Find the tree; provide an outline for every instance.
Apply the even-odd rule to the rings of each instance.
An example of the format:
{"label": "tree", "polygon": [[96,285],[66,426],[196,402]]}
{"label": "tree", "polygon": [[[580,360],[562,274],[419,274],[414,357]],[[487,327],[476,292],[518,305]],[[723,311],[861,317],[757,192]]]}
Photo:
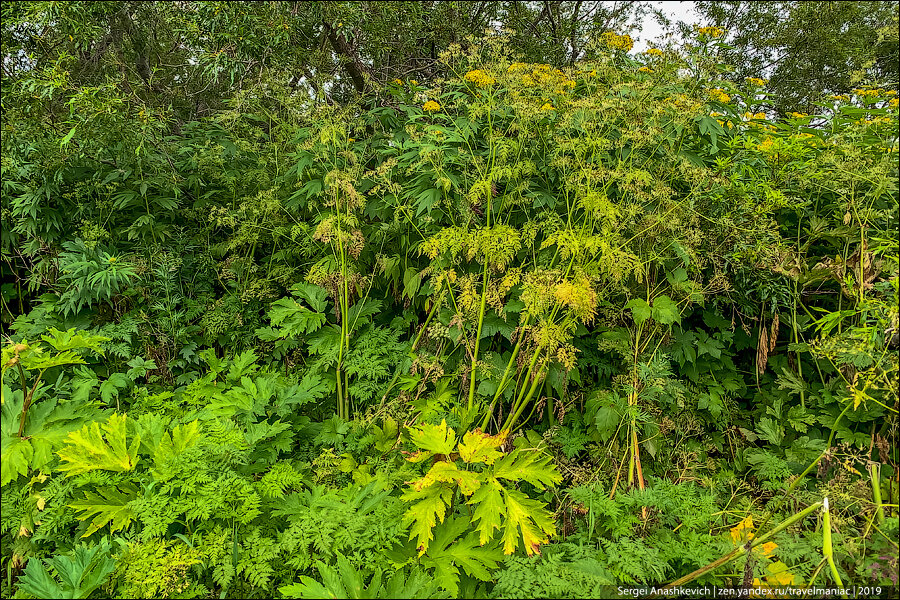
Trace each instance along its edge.
{"label": "tree", "polygon": [[730,77],[741,82],[747,77],[769,78],[768,87],[775,107],[782,115],[792,111],[812,112],[812,104],[826,94],[845,94],[866,82],[896,89],[898,73],[898,1],[833,2],[829,1],[787,2],[744,2],[731,0],[722,2],[700,1],[695,3],[696,11],[712,24],[725,29],[727,46],[721,49],[721,60],[737,67]]}

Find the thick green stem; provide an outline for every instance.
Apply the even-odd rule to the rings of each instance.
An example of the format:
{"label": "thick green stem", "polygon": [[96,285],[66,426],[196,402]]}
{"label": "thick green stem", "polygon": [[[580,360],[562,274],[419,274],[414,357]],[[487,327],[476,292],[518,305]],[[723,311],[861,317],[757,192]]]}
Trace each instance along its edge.
{"label": "thick green stem", "polygon": [[881,490],[880,463],[872,463],[869,468],[870,477],[873,494],[873,500],[876,509],[875,512],[876,522],[880,525],[884,523],[885,515],[882,500]]}
{"label": "thick green stem", "polygon": [[[505,390],[508,381],[511,373],[516,362],[517,357],[521,348],[525,333],[521,333],[517,342],[498,386],[498,388],[482,422],[481,429],[486,430],[495,406],[498,401]],[[530,318],[529,314],[526,318],[520,330],[523,332],[527,328]]]}
{"label": "thick green stem", "polygon": [[476,381],[476,367],[479,350],[481,333],[486,305],[486,298],[488,278],[488,264],[486,260],[483,272],[482,291],[479,312],[479,318],[475,338],[474,348],[471,362],[469,391],[468,398],[468,408],[471,412],[474,402],[475,389]]}
{"label": "thick green stem", "polygon": [[[823,501],[823,555],[827,561],[835,583],[840,588],[844,588],[844,586],[835,564],[833,556],[833,551],[829,504],[828,498],[826,496]],[[846,594],[842,594],[842,597],[846,597]]]}

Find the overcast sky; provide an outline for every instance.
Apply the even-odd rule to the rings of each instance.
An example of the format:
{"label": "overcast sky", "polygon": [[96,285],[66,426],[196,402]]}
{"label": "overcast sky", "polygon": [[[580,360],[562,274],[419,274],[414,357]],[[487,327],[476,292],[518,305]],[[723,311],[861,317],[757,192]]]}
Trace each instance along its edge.
{"label": "overcast sky", "polygon": [[[699,21],[699,17],[694,9],[694,1],[674,1],[676,0],[662,1],[658,0],[650,3],[663,10],[674,23],[680,20],[689,23],[694,23]],[[634,36],[638,38],[635,44],[635,51],[641,51],[652,45],[651,42],[660,36],[664,29],[657,23],[655,19],[648,19],[642,25],[642,31]]]}

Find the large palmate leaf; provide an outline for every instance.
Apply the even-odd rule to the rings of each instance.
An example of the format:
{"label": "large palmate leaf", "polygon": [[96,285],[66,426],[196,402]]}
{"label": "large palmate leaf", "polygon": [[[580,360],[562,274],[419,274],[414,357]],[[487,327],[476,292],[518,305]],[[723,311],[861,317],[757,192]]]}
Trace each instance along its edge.
{"label": "large palmate leaf", "polygon": [[462,441],[459,443],[458,450],[461,458],[465,461],[471,463],[476,462],[480,462],[491,465],[499,458],[504,455],[497,449],[507,440],[505,435],[490,436],[477,429],[464,434]]}
{"label": "large palmate leaf", "polygon": [[437,527],[434,541],[426,555],[421,560],[423,566],[435,568],[434,579],[454,597],[458,596],[460,567],[470,576],[485,581],[491,580],[490,570],[498,568],[497,562],[503,560],[503,553],[492,544],[485,546],[479,545],[478,536],[474,532],[464,537],[460,537],[468,528],[468,520],[461,518],[449,519],[442,525]]}
{"label": "large palmate leaf", "polygon": [[106,487],[94,492],[85,492],[85,499],[71,503],[70,507],[80,512],[77,519],[82,520],[91,519],[91,523],[82,537],[88,537],[95,532],[109,524],[111,533],[123,529],[129,525],[134,516],[130,503],[137,498],[138,489],[129,483],[115,487]]}
{"label": "large palmate leaf", "polygon": [[513,481],[526,481],[538,488],[543,490],[560,482],[563,478],[550,461],[550,456],[536,449],[529,449],[519,448],[501,458],[494,466],[493,474],[497,477]]}
{"label": "large palmate leaf", "polygon": [[438,588],[438,582],[422,574],[415,574],[407,578],[403,570],[395,571],[387,581],[383,581],[383,571],[376,569],[370,580],[366,583],[366,577],[352,566],[346,557],[339,555],[337,559],[337,569],[319,561],[315,562],[321,582],[311,577],[301,575],[299,583],[280,587],[279,590],[285,598],[335,598],[352,599],[385,598],[447,598],[446,593],[441,593]]}
{"label": "large palmate leaf", "polygon": [[59,449],[67,435],[86,421],[99,416],[99,412],[91,405],[77,402],[58,403],[56,399],[44,399],[32,405],[28,411],[22,438],[18,434],[22,412],[23,396],[21,390],[13,391],[3,385],[5,402],[0,410],[0,485],[5,485],[19,477],[28,473],[29,469],[42,469],[48,466],[54,458],[54,452]]}
{"label": "large palmate leaf", "polygon": [[[401,499],[412,502],[403,519],[411,525],[410,539],[416,538],[420,556],[429,552],[430,545],[435,539],[434,528],[443,522],[456,490],[470,498],[465,502],[472,510],[468,523],[474,525],[472,539],[482,546],[491,542],[496,531],[502,530],[503,552],[509,555],[522,545],[530,556],[555,532],[552,516],[543,503],[529,498],[522,492],[504,486],[525,481],[539,489],[544,489],[561,481],[562,477],[551,463],[549,456],[534,448],[518,448],[505,455],[498,450],[505,440],[505,435],[490,436],[478,430],[466,432],[457,448],[455,432],[444,421],[439,425],[422,425],[409,431],[409,437],[420,450],[406,459],[417,463],[431,456],[437,458],[424,476],[411,482]],[[460,461],[449,460],[458,454]]]}
{"label": "large palmate leaf", "polygon": [[474,493],[467,503],[474,507],[472,518],[473,523],[477,522],[476,529],[479,533],[479,543],[484,544],[491,540],[495,530],[500,529],[503,520],[506,515],[505,507],[502,494],[503,488],[499,481],[494,478],[490,478]]}
{"label": "large palmate leaf", "polygon": [[138,450],[140,446],[140,435],[134,436],[129,446],[126,431],[126,415],[111,414],[106,423],[94,422],[70,433],[66,440],[66,444],[58,453],[63,462],[59,469],[69,476],[85,473],[99,469],[120,472],[132,470],[138,462]]}
{"label": "large palmate leaf", "polygon": [[408,490],[402,495],[402,499],[413,503],[404,515],[404,521],[411,524],[409,539],[416,538],[420,556],[426,551],[433,536],[432,531],[436,524],[443,522],[446,513],[446,509],[452,501],[454,486],[444,483],[436,483],[419,490]]}
{"label": "large palmate leaf", "polygon": [[516,550],[521,532],[521,538],[524,543],[524,548],[529,556],[539,551],[539,545],[548,542],[548,536],[555,534],[555,526],[552,518],[543,503],[529,498],[523,493],[517,490],[505,489],[503,493],[505,504],[505,525],[502,537],[504,554],[512,554]]}
{"label": "large palmate leaf", "polygon": [[414,462],[420,462],[435,454],[449,455],[456,445],[456,438],[454,430],[448,427],[445,420],[439,425],[424,424],[409,430],[410,440],[421,450],[414,455],[407,459]]}
{"label": "large palmate leaf", "polygon": [[[101,586],[115,569],[116,563],[109,555],[109,546],[107,542],[96,546],[79,545],[69,554],[57,556],[47,560],[31,558],[18,582],[22,590],[38,598],[53,598],[76,599],[89,598],[93,592]],[[54,572],[59,580],[53,577]]]}

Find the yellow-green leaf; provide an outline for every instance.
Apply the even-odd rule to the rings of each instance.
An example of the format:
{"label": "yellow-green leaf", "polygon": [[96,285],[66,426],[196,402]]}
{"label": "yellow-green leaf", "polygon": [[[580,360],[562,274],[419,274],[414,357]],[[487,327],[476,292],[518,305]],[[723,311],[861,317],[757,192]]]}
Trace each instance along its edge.
{"label": "yellow-green leaf", "polygon": [[479,533],[479,542],[482,546],[492,538],[495,530],[499,529],[506,511],[502,496],[503,488],[495,478],[491,477],[479,487],[466,504],[475,506],[472,518],[473,523],[477,522],[476,529]]}
{"label": "yellow-green leaf", "polygon": [[426,475],[422,478],[413,482],[413,488],[418,491],[423,489],[438,482],[456,483],[464,495],[470,496],[480,487],[481,483],[478,473],[459,469],[454,463],[445,461],[439,461],[434,464]]}
{"label": "yellow-green leaf", "polygon": [[438,483],[419,490],[411,490],[403,493],[402,500],[414,503],[404,515],[404,521],[412,524],[410,531],[409,539],[416,538],[420,556],[426,552],[430,542],[433,538],[432,530],[437,523],[443,522],[446,512],[446,507],[452,502],[454,486],[443,483]]}
{"label": "yellow-green leaf", "polygon": [[491,465],[503,454],[496,449],[505,442],[506,436],[502,433],[495,436],[491,436],[478,429],[465,433],[462,441],[458,447],[458,451],[462,459],[468,463],[475,462],[480,462]]}
{"label": "yellow-green leaf", "polygon": [[543,503],[529,498],[524,494],[516,490],[504,490],[504,495],[506,507],[506,522],[502,538],[504,554],[511,554],[515,552],[520,538],[520,533],[527,554],[532,555],[539,552],[539,546],[548,541],[548,536],[555,534],[555,527],[551,515],[546,509]]}
{"label": "yellow-green leaf", "polygon": [[424,424],[416,428],[410,429],[410,437],[412,442],[421,450],[426,451],[416,453],[414,462],[419,462],[432,454],[438,454],[449,455],[453,450],[456,444],[456,438],[454,430],[448,427],[445,420],[439,425]]}
{"label": "yellow-green leaf", "polygon": [[493,473],[496,477],[514,481],[525,480],[541,490],[550,487],[561,481],[562,477],[550,460],[550,456],[535,449],[528,449],[520,448],[506,455],[495,464]]}
{"label": "yellow-green leaf", "polygon": [[137,497],[137,488],[130,484],[126,484],[119,487],[112,487],[104,488],[95,493],[89,491],[85,493],[85,499],[68,505],[80,512],[77,518],[82,521],[92,518],[91,524],[81,537],[87,537],[110,523],[110,534],[128,526],[134,515],[129,503]]}
{"label": "yellow-green leaf", "polygon": [[58,453],[63,462],[59,469],[69,476],[77,475],[99,469],[120,472],[132,470],[138,462],[138,449],[140,445],[140,436],[135,436],[128,445],[126,430],[126,415],[112,414],[106,423],[94,422],[70,433],[66,440],[66,445]]}

